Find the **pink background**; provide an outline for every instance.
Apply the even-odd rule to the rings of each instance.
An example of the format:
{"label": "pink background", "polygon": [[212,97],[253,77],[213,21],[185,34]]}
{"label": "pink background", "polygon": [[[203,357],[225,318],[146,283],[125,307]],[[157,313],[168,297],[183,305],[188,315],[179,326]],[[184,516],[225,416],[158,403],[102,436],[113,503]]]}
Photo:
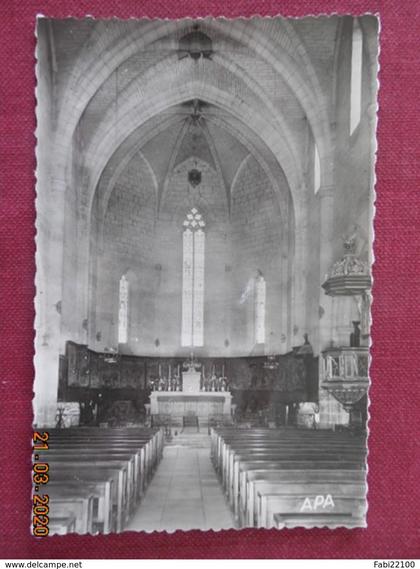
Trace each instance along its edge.
{"label": "pink background", "polygon": [[[419,4],[417,0],[291,0],[274,2],[261,0],[169,0],[165,1],[111,0],[3,0],[0,7],[0,26],[1,34],[0,67],[2,75],[0,86],[0,191],[1,293],[0,297],[1,331],[0,423],[4,429],[1,439],[1,473],[0,558],[150,558],[231,558],[246,557],[269,558],[322,557],[399,558],[420,557],[419,514],[419,406],[420,271],[419,238],[420,212],[418,159],[419,137]],[[378,136],[379,151],[377,164],[373,324],[373,351],[369,453],[369,501],[368,530],[245,530],[239,531],[135,534],[89,537],[72,536],[34,539],[30,534],[30,468],[33,364],[34,278],[35,121],[34,30],[36,13],[58,18],[91,14],[97,17],[157,17],[282,15],[298,16],[334,12],[344,14],[380,13],[381,21],[380,79]]]}

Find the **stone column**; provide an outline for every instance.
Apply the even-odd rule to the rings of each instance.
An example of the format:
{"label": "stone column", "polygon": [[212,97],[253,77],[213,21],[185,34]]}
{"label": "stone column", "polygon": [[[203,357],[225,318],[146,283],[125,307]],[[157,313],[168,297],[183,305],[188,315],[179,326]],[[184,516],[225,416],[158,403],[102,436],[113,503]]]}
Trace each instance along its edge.
{"label": "stone column", "polygon": [[[59,362],[61,335],[62,285],[62,235],[59,228],[63,221],[63,214],[60,205],[60,199],[51,199],[55,193],[47,187],[36,187],[39,194],[44,193],[43,202],[36,205],[49,212],[49,219],[43,224],[37,223],[37,266],[42,265],[44,270],[37,272],[35,280],[37,293],[36,300],[36,318],[35,322],[36,332],[35,344],[36,352],[34,360],[35,369],[34,394],[34,423],[39,427],[48,427],[55,426],[55,420],[57,405]],[[64,195],[64,184],[60,189]],[[48,195],[51,206],[47,206]]]}
{"label": "stone column", "polygon": [[[61,333],[63,304],[63,249],[65,210],[66,182],[64,178],[64,163],[69,150],[57,143],[58,135],[54,135],[50,129],[42,127],[42,121],[38,121],[39,127],[37,133],[39,149],[42,149],[44,144],[50,149],[51,156],[40,156],[37,149],[38,166],[37,177],[37,233],[36,242],[37,246],[36,259],[37,267],[43,267],[36,273],[35,282],[36,286],[35,355],[34,359],[35,373],[34,389],[35,395],[33,404],[34,414],[34,423],[39,427],[55,427],[56,420],[59,365],[59,356],[64,350]],[[53,144],[49,141],[53,136],[57,136]],[[44,170],[48,171],[48,176],[44,175]]]}

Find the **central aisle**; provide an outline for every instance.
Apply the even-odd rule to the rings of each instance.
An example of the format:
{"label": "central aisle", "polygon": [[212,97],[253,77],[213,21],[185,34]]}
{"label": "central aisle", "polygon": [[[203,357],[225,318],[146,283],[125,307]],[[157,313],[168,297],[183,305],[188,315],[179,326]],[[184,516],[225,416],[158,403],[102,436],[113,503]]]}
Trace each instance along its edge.
{"label": "central aisle", "polygon": [[222,490],[210,459],[210,439],[207,435],[195,433],[186,433],[175,437],[174,441],[164,448],[163,458],[153,479],[137,511],[125,530],[134,531],[145,531],[162,530],[173,531],[177,529],[187,530],[192,529],[228,529],[234,527],[233,517],[223,495]]}

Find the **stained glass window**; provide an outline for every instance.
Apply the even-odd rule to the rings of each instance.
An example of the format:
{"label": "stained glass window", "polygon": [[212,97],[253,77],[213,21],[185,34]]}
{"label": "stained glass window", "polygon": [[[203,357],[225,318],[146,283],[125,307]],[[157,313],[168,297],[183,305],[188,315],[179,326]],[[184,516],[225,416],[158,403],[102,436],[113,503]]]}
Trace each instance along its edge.
{"label": "stained glass window", "polygon": [[352,134],[360,122],[361,116],[362,79],[362,63],[363,41],[363,36],[358,19],[354,17],[353,24],[352,46],[351,63],[351,87],[350,110],[350,134]]}
{"label": "stained glass window", "polygon": [[264,278],[261,273],[256,277],[255,288],[255,341],[257,344],[261,344],[265,343],[265,318],[266,296],[266,283]]}
{"label": "stained glass window", "polygon": [[321,182],[321,172],[320,159],[318,149],[316,145],[315,144],[314,161],[314,190],[315,194],[317,193],[320,188]]}
{"label": "stained glass window", "polygon": [[119,288],[119,301],[118,324],[118,343],[123,344],[128,342],[128,313],[129,291],[129,283],[127,278],[124,274],[120,279]]}
{"label": "stained glass window", "polygon": [[205,223],[201,215],[196,208],[192,208],[188,213],[183,224],[184,228],[183,237],[183,271],[182,294],[182,331],[181,340],[182,346],[203,346],[204,304],[204,268],[205,246],[205,235],[204,231]]}

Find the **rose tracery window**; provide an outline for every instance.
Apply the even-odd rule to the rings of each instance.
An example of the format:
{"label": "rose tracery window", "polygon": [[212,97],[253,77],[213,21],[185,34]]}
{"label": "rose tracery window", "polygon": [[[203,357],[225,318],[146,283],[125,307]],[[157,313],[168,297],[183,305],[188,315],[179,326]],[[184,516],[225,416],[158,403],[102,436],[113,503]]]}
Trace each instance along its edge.
{"label": "rose tracery window", "polygon": [[204,308],[204,268],[205,246],[205,235],[204,231],[205,223],[201,215],[196,208],[192,208],[187,215],[183,225],[184,229],[183,234],[183,270],[182,293],[182,331],[181,340],[182,346],[203,346]]}

